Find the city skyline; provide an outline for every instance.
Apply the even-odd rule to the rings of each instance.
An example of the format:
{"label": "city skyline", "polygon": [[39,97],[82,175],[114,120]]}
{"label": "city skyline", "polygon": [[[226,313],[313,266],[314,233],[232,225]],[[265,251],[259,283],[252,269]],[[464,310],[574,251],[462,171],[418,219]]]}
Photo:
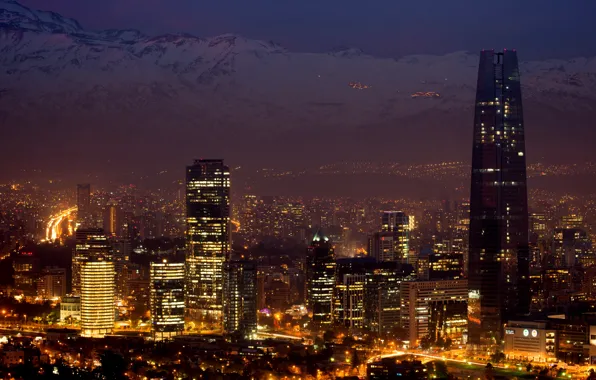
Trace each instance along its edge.
{"label": "city skyline", "polygon": [[595,380],[596,372],[596,156],[591,143],[596,137],[596,49],[589,39],[596,4],[526,3],[389,3],[271,3],[267,0],[233,4],[124,0],[89,1],[85,6],[73,0],[0,0],[0,129],[8,131],[0,161],[0,239],[0,379],[194,379],[198,378],[287,380],[364,379],[479,379],[516,378]]}

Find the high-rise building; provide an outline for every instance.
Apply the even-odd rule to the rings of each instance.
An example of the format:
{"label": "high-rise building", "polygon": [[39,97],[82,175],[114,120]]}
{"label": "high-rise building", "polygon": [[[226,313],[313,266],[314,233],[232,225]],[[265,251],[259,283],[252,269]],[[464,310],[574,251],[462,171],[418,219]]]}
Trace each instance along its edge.
{"label": "high-rise building", "polygon": [[557,267],[571,267],[580,264],[585,267],[593,266],[596,262],[592,248],[592,242],[587,232],[579,228],[568,228],[570,229],[556,228],[554,232],[552,251],[552,257],[549,258],[549,265]]}
{"label": "high-rise building", "polygon": [[525,141],[520,79],[516,52],[509,50],[499,52],[481,51],[477,85],[474,126],[470,203],[469,258],[468,266],[469,284],[469,342],[474,345],[501,342],[503,325],[515,312],[527,313],[530,304],[529,285],[528,218],[526,172]]}
{"label": "high-rise building", "polygon": [[451,339],[459,344],[463,343],[463,336],[466,329],[467,322],[466,318],[468,293],[467,288],[467,279],[457,280],[419,281],[401,282],[401,325],[408,333],[410,344],[415,347],[422,338],[429,337],[433,342],[440,337]]}
{"label": "high-rise building", "polygon": [[404,225],[409,227],[409,219],[407,215],[403,212],[399,211],[384,211],[382,215],[382,222],[381,231],[391,231],[402,230]]}
{"label": "high-rise building", "polygon": [[91,212],[91,184],[77,184],[77,221],[81,226],[86,227],[91,227],[87,224],[90,222]]}
{"label": "high-rise building", "polygon": [[103,227],[107,235],[111,237],[119,236],[123,233],[122,222],[122,215],[117,202],[111,199],[106,205],[104,209],[103,218]]}
{"label": "high-rise building", "polygon": [[131,263],[126,266],[126,292],[125,290],[126,298],[130,306],[134,307],[135,311],[143,313],[150,310],[151,285],[150,276],[150,267],[136,263]]}
{"label": "high-rise building", "polygon": [[239,334],[245,339],[255,339],[257,331],[257,267],[255,262],[244,260],[231,260],[226,263],[224,267],[224,331],[228,334]]}
{"label": "high-rise building", "polygon": [[395,247],[395,259],[404,263],[408,263],[409,255],[410,223],[410,218],[404,212],[398,211],[384,211],[382,217],[382,222],[380,238],[383,239],[383,238],[387,239],[387,233],[392,233]]}
{"label": "high-rise building", "polygon": [[366,270],[366,278],[364,304],[364,325],[372,331],[384,336],[394,337],[397,330],[401,325],[400,318],[401,301],[400,292],[401,282],[415,279],[414,268],[408,264],[401,264],[394,262],[380,262],[376,263]]}
{"label": "high-rise building", "polygon": [[365,293],[366,277],[367,271],[372,263],[369,258],[345,258],[337,260],[336,265],[336,280],[333,311],[333,319],[336,324],[340,324],[353,331],[364,327],[365,301]]}
{"label": "high-rise building", "polygon": [[532,213],[529,218],[530,218],[530,232],[538,238],[542,238],[546,236],[547,228],[547,215],[544,213]]}
{"label": "high-rise building", "polygon": [[385,232],[376,232],[369,237],[368,255],[378,261],[401,261],[399,255],[401,254],[400,247],[400,240],[397,233],[387,231]]}
{"label": "high-rise building", "polygon": [[66,294],[66,271],[64,268],[52,267],[45,267],[43,270],[37,284],[37,295],[43,299],[63,298]]}
{"label": "high-rise building", "polygon": [[201,160],[195,161],[192,166],[187,167],[186,177],[187,247],[187,299],[186,303],[188,312],[191,318],[198,319],[220,326],[222,321],[223,293],[223,265],[231,249],[230,214],[230,172],[228,167],[224,165],[223,160]]}
{"label": "high-rise building", "polygon": [[111,245],[113,253],[114,264],[116,273],[115,275],[116,291],[116,295],[118,299],[124,299],[128,294],[126,293],[127,287],[127,282],[128,278],[127,274],[130,261],[130,257],[132,253],[132,245],[130,240],[126,239],[120,239],[118,240],[112,240]]}
{"label": "high-rise building", "polygon": [[185,300],[184,293],[185,269],[185,263],[181,260],[177,260],[172,257],[158,260],[150,263],[150,303],[152,326],[152,332],[155,340],[160,340],[167,339],[180,334],[184,331]]}
{"label": "high-rise building", "polygon": [[114,326],[115,316],[115,297],[114,264],[111,259],[111,255],[95,255],[84,258],[81,262],[80,269],[81,291],[81,335],[88,337],[102,337],[112,332]]}
{"label": "high-rise building", "polygon": [[15,290],[26,297],[34,297],[36,294],[36,282],[40,272],[40,262],[39,258],[35,257],[32,252],[20,252],[14,256],[12,261],[14,286]]}
{"label": "high-rise building", "polygon": [[76,243],[72,258],[72,294],[76,295],[80,295],[81,289],[81,269],[82,261],[90,257],[99,255],[104,256],[110,253],[111,249],[106,236],[102,229],[78,229],[75,234]]}
{"label": "high-rise building", "polygon": [[331,326],[333,319],[333,297],[334,293],[336,264],[333,246],[327,237],[319,230],[315,235],[311,244],[308,249],[307,266],[307,277],[308,305],[313,314],[312,321],[315,328],[323,329]]}

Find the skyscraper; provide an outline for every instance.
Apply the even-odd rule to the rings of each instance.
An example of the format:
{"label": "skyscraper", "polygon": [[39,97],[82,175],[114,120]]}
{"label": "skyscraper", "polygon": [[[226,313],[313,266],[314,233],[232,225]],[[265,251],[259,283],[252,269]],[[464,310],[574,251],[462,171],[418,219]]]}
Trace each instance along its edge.
{"label": "skyscraper", "polygon": [[407,263],[409,259],[409,239],[410,227],[409,225],[410,219],[404,212],[390,211],[385,211],[382,215],[382,220],[381,231],[373,234],[369,237],[368,248],[368,255],[379,261],[394,261]]}
{"label": "skyscraper", "polygon": [[47,267],[43,269],[37,283],[37,296],[43,299],[50,299],[61,298],[66,295],[66,271],[64,268],[54,267]]}
{"label": "skyscraper", "polygon": [[526,174],[525,139],[521,92],[517,55],[515,51],[481,51],[478,75],[475,109],[470,202],[469,258],[469,290],[468,325],[469,342],[474,345],[500,342],[502,326],[509,316],[518,312],[527,313],[529,306],[528,220]]}
{"label": "skyscraper", "polygon": [[326,328],[332,325],[333,317],[333,299],[335,283],[335,276],[336,264],[333,246],[327,237],[319,230],[315,235],[311,244],[308,250],[307,277],[308,305],[313,314],[313,324],[315,328]]}
{"label": "skyscraper", "polygon": [[377,262],[369,257],[365,258],[344,258],[336,260],[336,280],[333,304],[333,319],[336,324],[340,324],[353,331],[364,327],[365,303],[364,301],[367,273]]}
{"label": "skyscraper", "polygon": [[244,260],[233,260],[225,263],[224,280],[224,331],[229,334],[239,333],[244,339],[255,339],[257,331],[257,268],[255,262]]}
{"label": "skyscraper", "polygon": [[76,244],[72,258],[72,294],[77,295],[81,295],[81,266],[83,261],[87,258],[93,256],[110,254],[111,250],[106,236],[102,229],[79,229],[75,232]]}
{"label": "skyscraper", "polygon": [[91,184],[78,184],[77,187],[77,222],[84,227],[89,227],[87,224],[89,223],[91,215]]}
{"label": "skyscraper", "polygon": [[230,218],[230,175],[229,168],[223,164],[223,160],[202,160],[196,160],[192,166],[187,167],[186,179],[187,243],[187,256],[186,261],[187,269],[187,309],[191,318],[221,325],[223,301],[222,297],[223,287],[223,264],[231,249]]}
{"label": "skyscraper", "polygon": [[104,209],[103,216],[103,227],[107,235],[111,237],[120,236],[122,233],[122,220],[121,211],[117,202],[113,200],[109,200]]}
{"label": "skyscraper", "polygon": [[81,335],[88,337],[102,337],[109,333],[113,330],[115,318],[115,286],[114,275],[115,277],[114,264],[109,255],[95,255],[84,258],[81,263],[80,280],[81,278]]}
{"label": "skyscraper", "polygon": [[132,244],[130,240],[126,239],[121,239],[117,240],[111,240],[111,245],[115,270],[116,295],[117,299],[122,299],[129,295],[126,293],[127,286],[127,277],[128,267],[130,263],[130,258],[132,254]]}
{"label": "skyscraper", "polygon": [[403,212],[399,211],[384,211],[382,215],[382,226],[381,230],[385,232],[390,230],[391,232],[403,229],[403,226],[409,226],[409,219],[407,215]]}
{"label": "skyscraper", "polygon": [[409,257],[409,247],[410,225],[410,218],[404,212],[398,211],[385,211],[382,216],[382,224],[381,233],[386,235],[386,233],[393,233],[393,237],[395,249],[395,260],[405,263],[408,263]]}
{"label": "skyscraper", "polygon": [[152,326],[152,332],[156,340],[166,339],[182,333],[184,330],[185,301],[184,296],[185,265],[183,261],[177,262],[176,258],[164,258],[150,263],[150,303]]}

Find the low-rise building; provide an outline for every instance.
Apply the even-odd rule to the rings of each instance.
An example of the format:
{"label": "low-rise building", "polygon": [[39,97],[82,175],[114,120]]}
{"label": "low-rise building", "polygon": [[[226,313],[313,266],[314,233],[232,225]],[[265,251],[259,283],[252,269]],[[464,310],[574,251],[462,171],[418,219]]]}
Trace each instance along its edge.
{"label": "low-rise building", "polygon": [[534,362],[543,362],[556,361],[556,330],[549,328],[547,322],[521,321],[510,321],[506,324],[504,338],[505,342],[504,349],[504,353],[509,359]]}
{"label": "low-rise building", "polygon": [[73,323],[80,320],[81,316],[81,301],[80,296],[70,296],[66,297],[63,297],[60,304],[60,321],[68,323]]}

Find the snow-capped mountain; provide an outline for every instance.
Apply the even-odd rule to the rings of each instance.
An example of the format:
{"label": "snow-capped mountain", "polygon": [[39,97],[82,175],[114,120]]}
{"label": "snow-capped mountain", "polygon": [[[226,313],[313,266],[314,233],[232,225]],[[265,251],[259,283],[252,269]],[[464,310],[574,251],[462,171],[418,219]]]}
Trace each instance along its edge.
{"label": "snow-capped mountain", "polygon": [[[137,30],[88,31],[76,21],[52,12],[32,10],[13,0],[0,0],[0,127],[24,142],[39,130],[37,124],[49,125],[46,134],[35,136],[53,147],[66,141],[79,143],[91,137],[100,149],[108,147],[114,156],[129,154],[133,137],[143,151],[156,150],[169,157],[188,159],[202,152],[219,156],[269,158],[273,155],[295,156],[313,148],[312,159],[324,158],[325,144],[341,144],[347,157],[365,155],[402,160],[406,158],[423,159],[431,152],[444,152],[445,159],[467,159],[469,140],[461,136],[471,136],[471,120],[478,56],[467,52],[457,52],[441,56],[421,55],[392,59],[373,57],[356,48],[339,48],[326,53],[295,53],[271,42],[258,41],[231,34],[205,38],[184,34],[149,36]],[[571,60],[552,60],[521,63],[525,111],[530,154],[533,149],[541,155],[555,148],[568,149],[575,143],[588,144],[573,134],[594,118],[596,99],[596,58],[579,58]],[[18,143],[3,151],[1,159],[15,155]],[[565,136],[551,140],[563,125],[569,131]],[[45,148],[31,154],[46,157]],[[80,153],[70,147],[68,158]]]}

